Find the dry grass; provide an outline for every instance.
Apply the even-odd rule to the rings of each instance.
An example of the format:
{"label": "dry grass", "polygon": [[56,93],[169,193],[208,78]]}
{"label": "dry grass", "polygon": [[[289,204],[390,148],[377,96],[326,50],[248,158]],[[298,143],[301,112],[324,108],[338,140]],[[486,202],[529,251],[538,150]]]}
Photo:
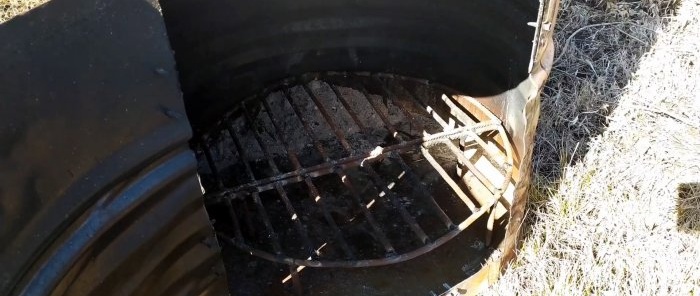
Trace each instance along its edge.
{"label": "dry grass", "polygon": [[637,70],[640,57],[651,48],[655,41],[657,33],[676,5],[674,0],[645,0],[636,2],[603,0],[562,0],[556,39],[558,45],[556,61],[543,97],[542,112],[534,162],[537,175],[545,181],[554,181],[560,177],[563,169],[586,153],[588,139],[601,133],[607,123],[607,118],[616,107],[625,86]]}
{"label": "dry grass", "polygon": [[679,228],[692,232],[700,232],[700,183],[687,183],[682,185],[679,187],[678,198],[679,198],[677,212]]}
{"label": "dry grass", "polygon": [[42,4],[47,2],[49,0],[0,0],[0,24],[14,17],[22,14]]}
{"label": "dry grass", "polygon": [[685,0],[673,12],[676,2],[656,0],[626,1],[571,1],[563,1],[558,36],[560,54],[543,99],[543,109],[536,149],[536,183],[529,215],[529,229],[518,259],[488,294],[514,295],[700,295],[700,234],[697,230],[700,208],[697,191],[700,181],[700,101],[697,94],[700,89],[700,0]]}

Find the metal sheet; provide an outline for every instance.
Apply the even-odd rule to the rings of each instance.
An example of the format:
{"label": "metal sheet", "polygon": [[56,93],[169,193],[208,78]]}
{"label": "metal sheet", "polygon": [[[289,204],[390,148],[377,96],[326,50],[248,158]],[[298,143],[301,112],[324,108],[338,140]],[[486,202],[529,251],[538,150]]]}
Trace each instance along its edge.
{"label": "metal sheet", "polygon": [[[165,293],[168,287],[191,285],[192,289],[207,290],[212,280],[210,269],[218,259],[216,249],[205,248],[188,261],[173,261],[153,251],[160,250],[168,254],[202,249],[202,243],[189,243],[195,232],[204,237],[212,233],[201,204],[201,194],[194,170],[195,160],[186,147],[191,131],[185,115],[173,60],[158,5],[146,0],[55,0],[0,25],[0,181],[0,294],[86,294],[90,291],[106,291],[127,282],[154,276],[139,270],[148,266],[178,281],[163,280],[162,285],[144,292]],[[177,271],[166,273],[176,265],[180,268],[201,266],[206,272],[199,274]],[[169,240],[181,249],[171,251],[163,245]],[[194,224],[186,227],[178,223],[187,218]],[[108,256],[125,261],[104,261]],[[115,219],[103,222],[107,216]]]}
{"label": "metal sheet", "polygon": [[552,67],[554,52],[553,31],[559,9],[559,0],[542,0],[540,17],[537,22],[538,29],[533,44],[533,56],[529,77],[516,88],[496,96],[476,98],[501,118],[510,133],[517,150],[517,159],[520,174],[516,184],[514,200],[509,211],[509,220],[503,241],[499,245],[497,249],[477,273],[447,291],[442,295],[476,295],[496,281],[501,273],[516,257],[516,251],[521,242],[523,229],[522,225],[528,200],[528,189],[531,183],[532,171],[532,156],[534,144],[534,138],[540,113],[540,94]]}

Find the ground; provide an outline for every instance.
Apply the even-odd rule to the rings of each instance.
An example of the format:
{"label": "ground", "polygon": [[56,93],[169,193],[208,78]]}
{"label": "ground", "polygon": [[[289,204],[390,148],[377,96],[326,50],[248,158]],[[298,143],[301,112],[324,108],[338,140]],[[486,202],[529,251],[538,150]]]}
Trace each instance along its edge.
{"label": "ground", "polygon": [[[535,149],[535,184],[532,191],[525,238],[518,258],[500,280],[487,294],[562,295],[700,295],[700,129],[700,66],[700,0],[645,0],[635,1],[599,0],[563,0],[557,34],[558,51],[552,75],[543,95],[542,113]],[[0,23],[41,4],[47,0],[0,0]]]}

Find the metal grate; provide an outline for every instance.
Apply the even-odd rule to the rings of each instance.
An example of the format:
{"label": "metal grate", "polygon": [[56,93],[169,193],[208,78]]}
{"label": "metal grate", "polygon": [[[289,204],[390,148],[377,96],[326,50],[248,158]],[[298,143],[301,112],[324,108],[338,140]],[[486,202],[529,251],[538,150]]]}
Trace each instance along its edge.
{"label": "metal grate", "polygon": [[[490,244],[498,202],[507,203],[503,196],[509,186],[513,172],[512,148],[500,121],[476,101],[467,97],[453,95],[455,91],[423,81],[391,75],[327,74],[318,77],[287,80],[242,103],[214,129],[205,134],[198,144],[198,154],[208,205],[223,210],[225,219],[214,224],[221,239],[253,255],[284,264],[314,267],[368,267],[402,262],[433,250],[456,236],[488,213],[484,240]],[[475,159],[485,158],[498,174],[496,178],[478,168]],[[472,177],[487,190],[480,193],[472,192],[464,181]],[[489,120],[478,121],[471,112],[486,114]]]}

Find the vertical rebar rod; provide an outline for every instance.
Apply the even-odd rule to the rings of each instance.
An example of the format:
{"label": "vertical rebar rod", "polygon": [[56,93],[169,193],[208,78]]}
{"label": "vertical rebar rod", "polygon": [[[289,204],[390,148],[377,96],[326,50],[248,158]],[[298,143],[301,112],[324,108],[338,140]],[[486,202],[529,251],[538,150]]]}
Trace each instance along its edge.
{"label": "vertical rebar rod", "polygon": [[[469,131],[468,133],[486,153],[484,155],[489,162],[498,170],[507,174],[512,168],[512,164],[509,163],[510,159],[506,159],[505,168],[497,160],[500,156],[495,154],[495,153],[487,143],[473,131]],[[453,111],[452,115],[465,124],[476,124],[477,122],[473,120],[453,101],[454,97],[443,94],[441,100]],[[430,114],[427,110],[426,105],[421,101],[409,90],[401,84],[397,84],[412,98],[413,102],[418,105],[419,109],[425,111],[429,116]],[[447,128],[450,125],[435,112],[431,115],[433,116],[443,128]],[[504,136],[505,132],[500,125],[500,120],[494,116],[490,116],[492,121],[495,121],[499,123],[499,127],[498,131],[506,142],[508,139]],[[488,110],[482,110],[482,112],[488,112]],[[508,149],[509,145],[507,145],[506,149]]]}
{"label": "vertical rebar rod", "polygon": [[[218,189],[224,188],[223,182],[220,176],[217,168],[210,151],[208,147],[204,143],[206,142],[202,139],[200,147],[204,154],[213,176],[217,184]],[[244,241],[238,218],[236,214],[230,199],[225,198],[227,209],[234,225],[234,233],[235,237],[239,242],[244,243]]]}
{"label": "vertical rebar rod", "polygon": [[[495,219],[495,208],[498,204],[498,200],[503,200],[503,195],[512,177],[513,169],[513,165],[510,158],[512,155],[510,144],[506,144],[506,168],[502,167],[496,160],[497,156],[494,156],[487,143],[480,138],[474,131],[468,133],[485,152],[486,159],[496,168],[501,172],[505,172],[503,184],[497,187],[492,183],[474,166],[470,160],[466,159],[457,147],[452,142],[446,142],[447,146],[456,154],[462,164],[466,165],[467,167],[492,194],[493,205],[487,221],[487,231],[485,239],[487,245],[491,244]],[[456,118],[466,124],[472,124],[476,123],[453,102],[447,95],[443,94],[441,99],[450,109]],[[420,107],[419,109],[427,111],[423,103],[401,84],[399,84],[412,98],[414,103]],[[448,128],[448,124],[434,112],[433,116],[444,128]],[[505,130],[499,126],[499,132],[505,141],[509,141],[505,136]],[[498,120],[492,114],[491,120]]]}
{"label": "vertical rebar rod", "polygon": [[[286,192],[279,183],[275,183],[275,188],[282,200],[291,219],[301,238],[306,251],[309,252],[313,251],[313,247],[307,231],[300,221],[300,218],[289,199]],[[260,135],[254,126],[255,122],[250,116],[249,111],[245,105],[245,103],[241,103],[241,107],[247,124],[252,132],[258,145],[263,151],[266,157],[269,166],[275,175],[281,174],[279,169],[274,161],[273,157],[268,148],[263,142]]]}
{"label": "vertical rebar rod", "polygon": [[[275,253],[281,254],[281,246],[278,239],[277,235],[271,223],[267,213],[257,191],[252,193],[253,200],[257,207],[261,218],[266,229]],[[246,171],[251,181],[255,181],[255,176],[252,169],[249,164],[244,150],[242,147],[234,129],[230,124],[227,124],[227,129],[234,143],[235,148],[239,154],[241,162],[243,162]]]}
{"label": "vertical rebar rod", "polygon": [[215,180],[217,185],[217,189],[221,189],[224,188],[224,185],[219,173],[218,169],[215,163],[211,154],[211,152],[208,147],[204,144],[204,139],[202,139],[202,142],[201,147],[206,159],[211,172]]}
{"label": "vertical rebar rod", "polygon": [[[412,189],[418,191],[424,198],[428,200],[430,207],[445,225],[448,229],[452,229],[455,225],[441,207],[437,203],[424,184],[420,180],[410,166],[404,161],[403,156],[399,153],[394,153],[392,154],[396,159],[413,184],[418,186],[411,186]],[[357,113],[347,101],[337,88],[337,87],[329,83],[329,85],[333,91],[336,97],[341,103],[354,121],[367,137],[371,132],[364,123],[361,122]],[[391,126],[387,126],[390,133],[395,134],[395,130]]]}
{"label": "vertical rebar rod", "polygon": [[[333,132],[341,144],[343,148],[346,152],[352,152],[352,149],[342,131],[335,123],[328,122]],[[330,116],[327,111],[323,106],[320,101],[316,96],[309,88],[306,83],[302,83],[302,86],[305,91],[310,97],[314,103],[319,109],[326,121],[330,120]]]}
{"label": "vertical rebar rod", "polygon": [[[459,149],[454,143],[448,141],[444,144],[454,152],[462,164],[466,166],[469,171],[493,194],[497,192],[497,188],[474,164],[464,157]],[[418,105],[419,109],[424,111],[435,119],[445,129],[451,128],[451,125],[443,119],[435,112],[431,112],[427,111],[427,107],[409,91],[404,88],[411,98],[414,103]],[[486,144],[480,139],[476,133],[470,133],[470,136],[488,153]],[[460,151],[459,154],[455,151]]]}
{"label": "vertical rebar rod", "polygon": [[233,221],[234,227],[234,234],[236,239],[242,243],[244,242],[241,229],[240,227],[240,223],[234,208],[230,199],[226,198],[225,201],[229,214],[231,217]]}
{"label": "vertical rebar rod", "polygon": [[[398,211],[403,220],[408,224],[421,243],[426,243],[430,240],[424,231],[407,210],[403,204],[398,199],[398,198],[391,189],[387,182],[383,180],[375,170],[368,166],[367,167],[363,167],[377,187],[384,188],[384,191],[390,201]],[[305,83],[304,88],[308,95],[316,105],[325,120],[341,141],[347,143],[344,134],[332,118],[325,107]],[[349,145],[345,149],[350,152],[351,152]]]}
{"label": "vertical rebar rod", "polygon": [[[377,239],[384,248],[386,252],[390,254],[395,252],[395,250],[369,210],[366,205],[361,199],[359,194],[349,179],[350,178],[344,177],[346,175],[342,172],[336,172],[340,177],[342,182],[350,192],[354,201],[362,210],[363,214],[372,228]],[[271,109],[265,99],[263,101],[263,105],[273,126],[275,136],[282,144],[285,149],[292,158],[291,150],[288,143],[284,139],[281,133],[281,130],[277,123],[271,114]],[[299,169],[301,167],[295,155],[291,161],[293,162],[295,169]],[[326,158],[325,152],[322,157]]]}
{"label": "vertical rebar rod", "polygon": [[[469,207],[471,211],[475,211],[477,209],[476,206],[467,195],[467,194],[463,192],[459,186],[429,153],[426,148],[421,148],[424,156],[429,162],[438,172],[441,176],[448,184],[463,202]],[[382,112],[371,100],[367,91],[363,86],[358,86],[359,90],[370,104],[375,110],[385,124],[388,124],[388,127],[394,135],[398,136],[398,131],[391,125],[387,115]]]}
{"label": "vertical rebar rod", "polygon": [[466,166],[471,173],[475,175],[480,182],[492,193],[490,194],[495,194],[498,189],[493,183],[481,170],[477,169],[475,165],[469,160],[457,146],[450,142],[445,141],[444,143],[458,159],[462,164]]}
{"label": "vertical rebar rod", "polygon": [[[345,240],[340,229],[335,222],[326,208],[325,203],[321,197],[320,194],[310,178],[305,178],[305,181],[312,197],[318,202],[322,210],[324,217],[333,230],[340,245],[348,257],[354,257],[354,253]],[[301,112],[294,102],[287,89],[283,89],[283,93],[284,97],[288,102],[294,111],[297,117],[301,122],[307,135],[311,138],[316,148],[325,160],[326,161],[330,161],[330,160],[323,147],[316,137],[305,118],[303,117]],[[297,168],[302,168],[297,158],[293,162]],[[265,100],[262,101],[267,104]]]}
{"label": "vertical rebar rod", "polygon": [[[491,183],[491,186],[484,183],[494,195],[495,198],[500,198],[510,181],[513,171],[512,157],[512,147],[508,144],[504,145],[506,150],[506,160],[505,167],[503,167],[494,159],[499,157],[494,155],[493,156],[493,151],[490,151],[488,144],[481,139],[475,131],[469,131],[468,135],[476,141],[483,149],[486,153],[487,159],[500,171],[505,173],[504,183],[497,187]],[[425,105],[407,89],[403,85],[399,84],[412,98],[414,103],[418,105],[419,109],[424,110],[429,116],[430,114]],[[469,117],[446,96],[441,98],[450,108],[462,113],[462,116]],[[490,120],[498,122],[498,133],[502,136],[504,141],[508,141],[505,131],[496,117],[492,115]],[[448,128],[449,124],[444,121],[437,113],[433,112],[432,116],[445,128]],[[454,152],[454,148],[458,149],[452,142],[445,142]],[[490,183],[490,181],[479,171],[474,167],[473,169]],[[477,123],[471,120],[470,124],[475,124]],[[483,112],[487,112],[489,110],[483,110]],[[464,157],[460,160],[466,160]],[[463,155],[460,153],[458,157]],[[482,179],[479,180],[483,183]],[[472,168],[467,167],[471,170]]]}
{"label": "vertical rebar rod", "polygon": [[406,173],[412,185],[416,185],[417,188],[413,187],[411,188],[416,191],[424,197],[424,198],[428,200],[428,203],[433,211],[444,224],[447,229],[453,229],[455,225],[446,213],[440,206],[428,190],[425,185],[412,170],[412,168],[404,161],[402,156],[398,153],[393,153],[394,157],[398,160],[398,162],[401,167]]}
{"label": "vertical rebar rod", "polygon": [[[422,149],[423,155],[428,159],[430,164],[436,169],[441,176],[448,184],[458,196],[467,206],[472,212],[476,210],[476,205],[472,201],[467,194],[463,192],[457,183],[453,181],[449,175],[437,162],[429,153],[427,149]],[[393,135],[400,139],[400,136],[398,132],[393,126],[390,121],[387,114],[386,114],[373,102],[364,86],[358,86],[361,93],[370,104]]]}
{"label": "vertical rebar rod", "polygon": [[[490,146],[480,137],[474,132],[470,132],[470,136],[481,146],[486,153],[484,155],[489,162],[496,168],[503,172],[507,169],[502,168],[496,159],[500,156],[495,155]],[[444,95],[440,98],[448,105],[454,116],[465,124],[474,124],[477,122],[473,120],[465,113],[453,102],[449,96]]]}
{"label": "vertical rebar rod", "polygon": [[442,167],[429,152],[425,147],[421,147],[422,154],[440,175],[458,196],[467,206],[473,213],[478,210],[476,206],[473,202],[467,195],[452,178]]}

